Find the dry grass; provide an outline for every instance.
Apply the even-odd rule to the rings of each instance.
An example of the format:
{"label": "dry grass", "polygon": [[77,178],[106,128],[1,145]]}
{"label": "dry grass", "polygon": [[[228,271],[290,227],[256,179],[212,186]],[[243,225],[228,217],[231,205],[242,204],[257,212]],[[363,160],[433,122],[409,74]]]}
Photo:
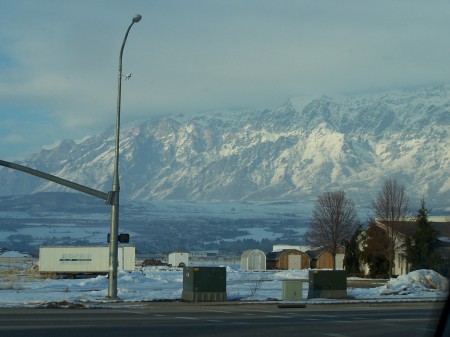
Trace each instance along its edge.
{"label": "dry grass", "polygon": [[19,264],[21,263],[13,264],[14,263],[6,265],[0,265],[0,290],[19,290],[23,289],[22,282],[32,282],[42,278],[39,272],[35,267],[28,264]]}
{"label": "dry grass", "polygon": [[8,269],[0,270],[0,290],[8,290],[15,289],[15,285],[19,280],[19,270],[14,268],[10,269]]}

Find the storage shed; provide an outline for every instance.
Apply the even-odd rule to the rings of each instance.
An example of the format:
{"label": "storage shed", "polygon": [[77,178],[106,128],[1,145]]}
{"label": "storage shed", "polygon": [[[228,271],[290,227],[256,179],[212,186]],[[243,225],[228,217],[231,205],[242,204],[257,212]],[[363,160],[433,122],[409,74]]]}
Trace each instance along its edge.
{"label": "storage shed", "polygon": [[175,267],[181,267],[188,266],[189,262],[189,254],[185,252],[173,252],[168,255],[168,264],[169,264]]}
{"label": "storage shed", "polygon": [[267,254],[267,269],[287,270],[292,269],[296,270],[305,269],[309,268],[311,259],[307,254],[298,250],[294,249],[281,250],[283,251],[272,252]]}
{"label": "storage shed", "polygon": [[241,256],[240,265],[240,269],[246,271],[265,271],[266,269],[266,256],[264,252],[260,250],[256,249],[251,249],[243,252]]}
{"label": "storage shed", "polygon": [[[322,269],[333,269],[333,257],[331,253],[325,248],[321,248],[319,249],[307,251],[307,253],[311,259],[311,268]],[[343,261],[344,259],[344,249],[339,247],[336,256],[336,269],[344,269]]]}

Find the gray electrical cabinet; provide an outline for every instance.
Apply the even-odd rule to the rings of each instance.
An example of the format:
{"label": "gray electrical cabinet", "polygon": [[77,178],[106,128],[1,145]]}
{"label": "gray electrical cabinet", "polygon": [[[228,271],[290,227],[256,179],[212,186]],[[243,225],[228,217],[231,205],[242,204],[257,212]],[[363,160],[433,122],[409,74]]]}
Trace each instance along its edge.
{"label": "gray electrical cabinet", "polygon": [[182,299],[186,301],[197,302],[219,302],[227,300],[226,285],[226,267],[200,267],[190,266],[183,268],[183,284]]}
{"label": "gray electrical cabinet", "polygon": [[301,301],[302,299],[302,292],[303,282],[300,280],[283,280],[282,283],[282,298],[283,300],[294,301]]}
{"label": "gray electrical cabinet", "polygon": [[347,298],[347,278],[345,270],[309,270],[309,283],[308,298]]}

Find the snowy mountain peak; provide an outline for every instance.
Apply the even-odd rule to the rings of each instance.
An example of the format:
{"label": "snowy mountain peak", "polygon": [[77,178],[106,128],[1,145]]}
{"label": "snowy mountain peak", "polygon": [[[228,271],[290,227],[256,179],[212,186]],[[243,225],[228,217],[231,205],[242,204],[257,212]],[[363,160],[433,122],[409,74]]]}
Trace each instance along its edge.
{"label": "snowy mountain peak", "polygon": [[[205,113],[187,117],[167,116],[122,126],[121,145],[121,191],[124,197],[141,200],[158,199],[211,200],[266,200],[312,198],[327,190],[343,189],[360,202],[366,203],[375,196],[386,177],[394,177],[406,185],[411,196],[418,199],[423,195],[432,208],[445,207],[450,194],[450,180],[447,175],[450,170],[450,85],[411,91],[400,91],[368,95],[333,97],[323,96],[318,98],[304,97],[292,98],[279,108],[238,112]],[[101,135],[90,137],[77,144],[72,141],[65,141],[52,150],[44,150],[24,160],[22,164],[107,192],[111,183],[114,140],[113,129]],[[5,173],[6,168],[0,170],[1,195],[32,193],[37,191],[62,190],[59,186],[16,172]]]}

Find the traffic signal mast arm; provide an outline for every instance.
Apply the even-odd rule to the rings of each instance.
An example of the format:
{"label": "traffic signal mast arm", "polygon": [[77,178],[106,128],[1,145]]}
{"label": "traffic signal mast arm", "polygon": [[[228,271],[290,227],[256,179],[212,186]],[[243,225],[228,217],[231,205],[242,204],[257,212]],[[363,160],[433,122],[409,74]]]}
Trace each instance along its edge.
{"label": "traffic signal mast arm", "polygon": [[13,163],[6,161],[0,160],[0,165],[5,167],[21,171],[31,175],[33,175],[69,188],[91,195],[101,199],[105,200],[106,204],[111,205],[115,200],[113,191],[107,193],[93,189],[83,185],[45,173],[41,171],[37,170],[21,165]]}

